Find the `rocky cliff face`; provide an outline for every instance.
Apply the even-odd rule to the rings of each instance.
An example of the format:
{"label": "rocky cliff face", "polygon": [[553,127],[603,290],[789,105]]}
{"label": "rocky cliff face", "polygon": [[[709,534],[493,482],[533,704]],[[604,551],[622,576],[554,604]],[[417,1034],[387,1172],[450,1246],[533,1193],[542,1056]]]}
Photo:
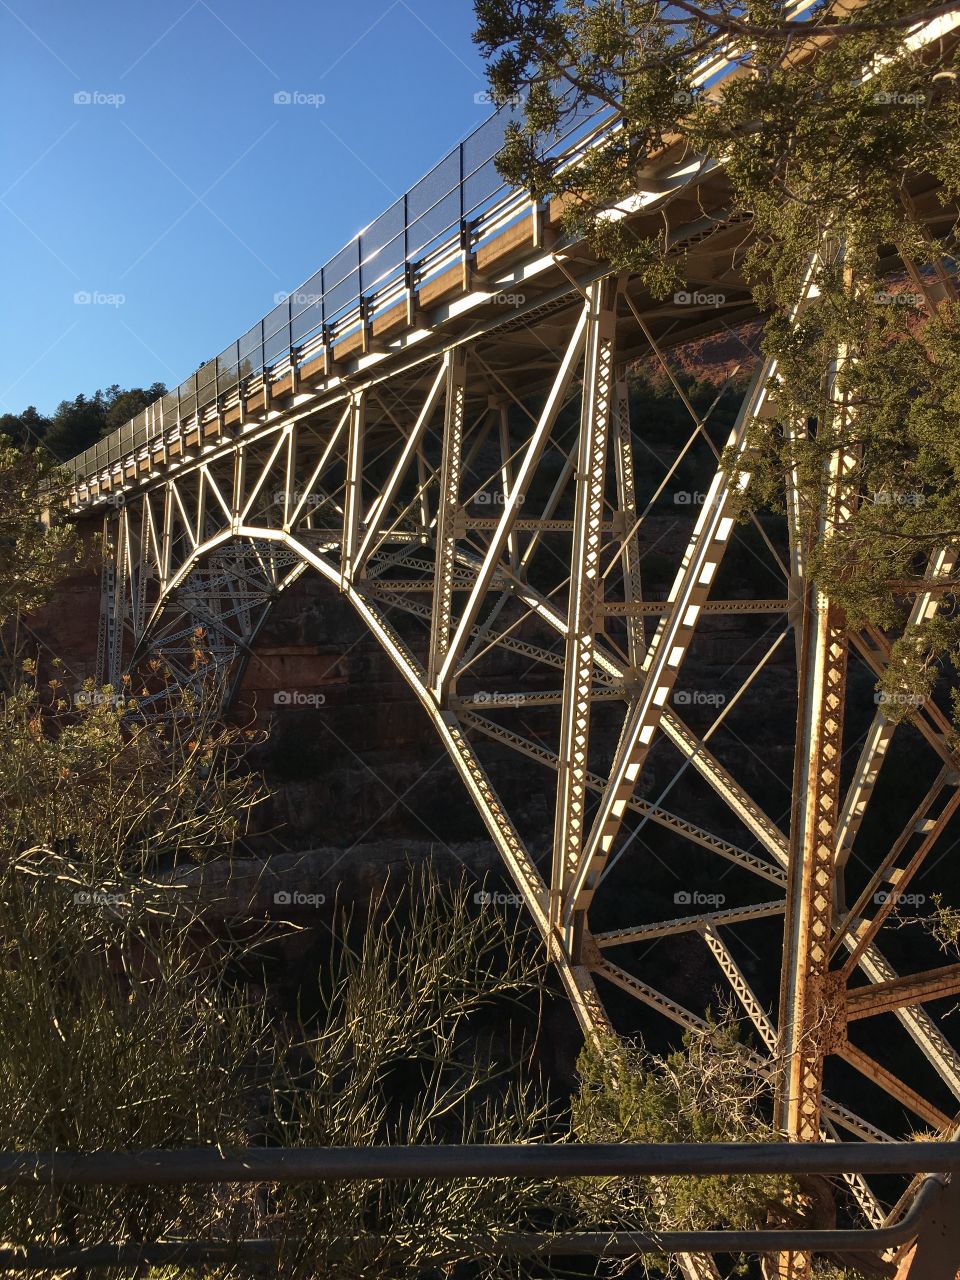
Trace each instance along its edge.
{"label": "rocky cliff face", "polygon": [[100,571],[97,547],[99,529],[95,521],[84,521],[77,526],[82,543],[81,562],[58,584],[56,594],[51,603],[24,622],[23,639],[26,652],[37,661],[41,679],[51,679],[55,673],[53,662],[58,659],[64,669],[60,674],[71,691],[81,686],[84,680],[95,677],[100,609]]}
{"label": "rocky cliff face", "polygon": [[450,800],[451,774],[445,753],[414,696],[373,635],[331,585],[317,575],[306,574],[277,601],[245,669],[233,714],[270,730],[268,740],[255,756],[275,792],[267,821],[285,824],[290,841],[348,846],[392,839],[422,842],[472,839],[483,833],[477,821]]}

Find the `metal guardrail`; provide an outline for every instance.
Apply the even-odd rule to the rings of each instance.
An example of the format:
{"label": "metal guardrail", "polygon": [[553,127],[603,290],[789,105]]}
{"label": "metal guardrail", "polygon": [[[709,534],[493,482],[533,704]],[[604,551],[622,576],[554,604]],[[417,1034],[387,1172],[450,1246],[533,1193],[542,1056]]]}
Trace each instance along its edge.
{"label": "metal guardrail", "polygon": [[64,1152],[0,1152],[0,1187],[32,1185],[82,1186],[97,1185],[163,1185],[203,1182],[293,1181],[483,1177],[497,1178],[516,1177],[706,1176],[784,1172],[802,1175],[864,1172],[877,1174],[960,1173],[960,1141],[930,1142],[873,1143],[647,1143],[491,1144],[289,1148],[202,1148],[84,1153]]}
{"label": "metal guardrail", "polygon": [[[228,394],[236,392],[245,379],[292,364],[305,349],[339,341],[369,317],[401,300],[407,288],[414,288],[448,263],[452,241],[458,249],[472,240],[480,223],[494,214],[501,221],[514,190],[502,181],[494,160],[503,144],[506,126],[517,114],[515,107],[501,107],[453,149],[418,182],[303,283],[217,357],[204,363],[192,376],[112,433],[66,463],[77,479],[100,472]],[[592,130],[604,107],[582,113],[554,145],[558,154],[567,151],[581,135]],[[514,217],[530,199],[522,195],[514,211]]]}
{"label": "metal guardrail", "polygon": [[[67,1152],[0,1153],[0,1187],[126,1186],[358,1180],[398,1180],[474,1178],[659,1177],[775,1173],[795,1175],[869,1173],[926,1174],[906,1213],[895,1223],[879,1228],[637,1232],[615,1230],[550,1234],[508,1234],[486,1243],[505,1255],[629,1256],[641,1253],[757,1253],[795,1251],[842,1253],[879,1250],[917,1240],[935,1256],[958,1262],[943,1226],[960,1214],[960,1142],[907,1142],[903,1143],[733,1144],[593,1144],[267,1149],[71,1153]],[[63,1267],[138,1266],[238,1260],[269,1263],[277,1259],[280,1245],[269,1238],[234,1241],[172,1240],[59,1249],[7,1246],[0,1248],[0,1271],[25,1271]],[[953,1174],[950,1184],[934,1175]]]}
{"label": "metal guardrail", "polygon": [[[499,109],[438,162],[418,183],[405,193],[316,272],[217,357],[202,364],[194,374],[108,436],[65,463],[77,481],[94,476],[228,397],[235,399],[249,378],[273,375],[297,363],[300,357],[336,343],[370,318],[402,300],[408,292],[452,262],[453,256],[521,215],[530,197],[503,184],[494,162],[516,107],[509,105]],[[565,133],[557,137],[549,153],[560,164],[575,160],[580,149],[603,138],[613,119],[607,107],[581,110]],[[732,70],[733,41],[725,41],[703,59],[688,81],[690,88],[711,89]],[[789,0],[784,16],[795,21],[813,6],[814,0]]]}
{"label": "metal guardrail", "polygon": [[[302,356],[343,339],[370,318],[402,300],[409,291],[450,264],[457,252],[470,249],[494,230],[500,230],[529,207],[530,197],[504,184],[495,165],[508,122],[516,116],[516,107],[508,105],[499,109],[452,150],[418,182],[278,305],[216,358],[205,362],[191,377],[108,436],[65,463],[77,481],[99,473],[226,397],[236,396],[245,380],[285,370]],[[607,107],[600,105],[577,114],[569,128],[555,139],[549,153],[561,165],[575,160],[580,150],[605,135],[613,119]],[[691,87],[707,88],[723,79],[732,66],[726,42],[703,60],[689,81]],[[814,0],[794,0],[788,7],[789,18],[798,18]]]}

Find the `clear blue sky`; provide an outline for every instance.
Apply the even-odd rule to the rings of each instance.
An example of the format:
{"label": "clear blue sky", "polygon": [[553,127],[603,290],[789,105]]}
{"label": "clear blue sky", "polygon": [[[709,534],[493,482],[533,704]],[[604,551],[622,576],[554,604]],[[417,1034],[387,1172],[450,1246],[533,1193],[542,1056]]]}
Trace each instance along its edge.
{"label": "clear blue sky", "polygon": [[[472,42],[473,0],[136,0],[0,0],[0,412],[17,412],[30,403],[49,413],[61,399],[115,382],[127,387],[162,380],[173,386],[272,308],[275,292],[295,288],[491,111],[474,97],[485,88],[481,58]],[[326,97],[323,105],[274,105],[281,90]],[[77,305],[73,295],[82,292],[124,296],[122,304]],[[99,102],[75,104],[77,93],[99,94]]]}

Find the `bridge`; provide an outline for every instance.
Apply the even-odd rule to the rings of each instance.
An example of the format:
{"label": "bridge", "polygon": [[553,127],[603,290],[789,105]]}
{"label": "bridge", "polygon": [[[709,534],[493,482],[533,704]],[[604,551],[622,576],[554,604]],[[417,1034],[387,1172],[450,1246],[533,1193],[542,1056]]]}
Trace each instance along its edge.
{"label": "bridge", "polygon": [[[102,519],[106,546],[99,655],[101,681],[112,684],[149,653],[161,653],[185,685],[198,677],[191,659],[198,634],[231,689],[274,601],[305,573],[317,573],[346,599],[389,655],[442,742],[541,935],[586,1034],[629,1028],[633,1000],[682,1029],[704,1028],[707,1011],[678,1001],[675,976],[645,957],[649,942],[690,936],[756,1035],[746,1057],[776,1082],[779,1123],[792,1139],[887,1141],[918,1125],[950,1137],[960,1101],[960,1054],[925,1005],[960,993],[960,964],[900,974],[889,958],[898,897],[939,852],[960,801],[960,767],[948,719],[932,699],[910,708],[916,774],[893,837],[880,846],[867,818],[898,728],[872,693],[890,658],[891,638],[875,628],[851,631],[808,574],[795,493],[787,492],[787,521],[736,524],[735,503],[749,482],[748,428],[777,422],[777,366],[752,350],[749,325],[762,322],[740,269],[750,221],[734,216],[722,161],[687,154],[680,138],[652,164],[641,191],[609,216],[627,218],[641,236],[659,228],[668,203],[671,251],[685,257],[693,292],[662,302],[562,232],[562,200],[542,204],[500,183],[494,164],[504,120],[495,115],[262,321],[137,418],[72,461],[70,506],[77,519]],[[729,431],[715,428],[726,399],[699,413],[672,372],[671,351],[721,333],[741,335],[745,390]],[[689,878],[667,919],[623,920],[618,902],[643,879],[648,823],[668,834],[673,866]],[[737,707],[795,758],[787,800],[759,763],[750,790],[724,756]],[[540,767],[553,830],[524,829],[497,795],[490,772],[507,750]],[[659,425],[631,413],[628,371],[643,359],[672,379],[689,421],[665,443]],[[704,813],[723,812],[716,833],[638,787],[654,746],[702,789]],[[886,269],[909,276],[931,310],[958,289],[948,264],[891,257]],[[864,1175],[845,1174],[850,1206],[866,1226],[888,1225],[909,1201],[885,1206]],[[933,236],[953,223],[930,174],[909,177],[904,193]],[[556,164],[573,164],[616,126],[597,112],[556,143]],[[936,579],[953,577],[958,552],[946,546],[931,565],[912,617],[932,617],[941,604]],[[730,657],[723,700],[696,686],[696,665],[717,651]],[[769,721],[769,674],[791,681],[796,725]],[[905,35],[917,48],[957,31],[960,14],[947,14]],[[707,58],[692,83],[708,92],[734,69],[724,51]],[[883,1017],[882,1057],[863,1048],[857,1022]],[[815,243],[799,316],[815,294],[814,271],[840,250]],[[747,950],[762,958],[762,990],[739,959]],[[686,1255],[688,1274],[715,1275],[709,1258]],[[725,872],[731,906],[704,891]]]}

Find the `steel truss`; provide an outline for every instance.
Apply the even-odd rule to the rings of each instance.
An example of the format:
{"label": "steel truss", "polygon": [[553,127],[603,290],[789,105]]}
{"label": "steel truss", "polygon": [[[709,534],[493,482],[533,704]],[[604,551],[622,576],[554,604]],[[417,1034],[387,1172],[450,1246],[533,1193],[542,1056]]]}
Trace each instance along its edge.
{"label": "steel truss", "polygon": [[[597,983],[624,992],[683,1028],[704,1026],[703,1015],[661,990],[636,951],[661,939],[699,939],[763,1046],[749,1054],[777,1079],[784,1129],[804,1141],[845,1133],[882,1140],[884,1106],[824,1094],[826,1058],[839,1056],[922,1122],[943,1130],[960,1095],[960,1059],[922,1004],[960,991],[960,965],[899,977],[879,949],[894,899],[875,906],[876,886],[909,883],[940,840],[960,800],[935,706],[922,709],[936,773],[898,840],[868,856],[872,870],[852,896],[845,887],[877,773],[894,734],[878,713],[860,745],[843,737],[848,641],[842,620],[802,571],[756,544],[768,588],[754,599],[710,599],[726,556],[751,564],[730,507],[750,476],[745,466],[721,469],[704,443],[713,421],[699,421],[681,453],[714,471],[700,504],[672,503],[659,473],[670,470],[651,443],[650,424],[632,420],[620,349],[633,321],[629,282],[602,276],[570,294],[549,384],[524,377],[514,338],[493,335],[449,348],[397,383],[356,389],[325,411],[256,424],[134,492],[109,513],[103,676],[113,682],[132,657],[159,650],[184,682],[194,679],[197,648],[234,677],[273,601],[309,567],[347,597],[383,644],[429,714],[546,943],[586,1031],[595,1036],[612,1024]],[[722,761],[728,724],[749,735],[751,687],[777,655],[792,616],[801,630],[792,836]],[[616,900],[663,848],[678,868],[695,865],[705,886],[729,866],[732,903],[695,910],[697,888],[679,892],[672,917],[656,893],[644,918],[624,922]],[[712,723],[694,731],[678,713],[698,700],[683,691],[685,665],[732,624],[741,628],[744,653],[724,686],[726,705]],[[931,1099],[854,1044],[847,1027],[892,1012],[937,1070],[945,1088]],[[540,766],[555,798],[552,840],[524,831],[490,781],[505,748]],[[728,813],[717,833],[672,811],[666,795],[641,795],[637,787],[653,748],[676,761],[687,789],[706,784]],[[736,454],[754,421],[772,422],[776,412],[776,368],[761,361],[725,443]],[[785,919],[779,1019],[769,983],[760,995],[742,967],[751,950],[768,951]],[[643,597],[652,546],[675,547],[676,569],[663,599]],[[861,1178],[850,1202],[876,1224],[884,1210]],[[880,639],[862,636],[869,673],[885,661]],[[853,746],[861,752],[845,787],[839,761]],[[955,557],[945,552],[930,575],[950,573]],[[918,599],[915,612],[937,607],[933,592]],[[669,356],[648,334],[642,341],[665,361]],[[519,376],[511,391],[505,356]]]}
{"label": "steel truss", "polygon": [[[899,729],[872,700],[874,683],[890,661],[891,636],[853,632],[809,575],[796,493],[787,489],[787,523],[735,524],[736,503],[750,482],[749,439],[777,424],[777,366],[743,348],[751,379],[734,416],[728,394],[701,412],[688,399],[670,353],[677,343],[724,330],[730,319],[654,302],[629,275],[617,277],[578,247],[537,243],[526,256],[416,329],[414,338],[359,357],[347,375],[327,368],[311,390],[305,377],[240,399],[237,409],[178,425],[177,450],[146,454],[83,489],[77,508],[105,512],[107,555],[100,645],[102,679],[115,684],[131,661],[159,650],[184,682],[194,679],[197,644],[233,682],[275,598],[309,568],[342,594],[381,644],[430,718],[545,944],[586,1034],[654,1027],[654,1014],[683,1029],[703,1028],[714,985],[681,995],[674,974],[685,962],[708,968],[754,1029],[757,1045],[744,1053],[775,1082],[780,1126],[792,1139],[883,1141],[918,1124],[947,1132],[960,1102],[960,1055],[924,1005],[960,994],[960,966],[935,964],[918,942],[919,971],[900,976],[885,955],[898,920],[895,900],[955,838],[960,772],[943,711],[932,700],[912,708]],[[734,321],[753,316],[735,271],[744,229],[727,221],[717,194],[712,217],[678,225],[674,239],[704,281],[732,290]],[[661,366],[691,417],[688,432],[669,431],[631,409],[629,367],[640,358]],[[913,789],[892,839],[869,820],[883,764],[911,734]],[[945,598],[937,581],[954,579],[958,551],[946,547],[931,563],[912,617],[932,617]],[[848,1210],[873,1226],[891,1219],[866,1178],[850,1175]],[[846,459],[836,458],[822,536],[832,536],[856,496],[846,492]],[[868,1052],[859,1028],[886,1014],[884,1048]],[[539,765],[547,806],[532,817],[524,805]],[[786,1276],[806,1274],[807,1256],[793,1253],[770,1265]],[[502,762],[515,751],[530,763],[519,788]],[[688,1275],[710,1276],[710,1259],[685,1256]],[[820,249],[796,312],[811,301]],[[920,1049],[916,1079],[897,1066]],[[492,291],[521,285],[512,307]],[[793,711],[769,711],[785,689]],[[892,260],[925,283],[920,267]]]}

